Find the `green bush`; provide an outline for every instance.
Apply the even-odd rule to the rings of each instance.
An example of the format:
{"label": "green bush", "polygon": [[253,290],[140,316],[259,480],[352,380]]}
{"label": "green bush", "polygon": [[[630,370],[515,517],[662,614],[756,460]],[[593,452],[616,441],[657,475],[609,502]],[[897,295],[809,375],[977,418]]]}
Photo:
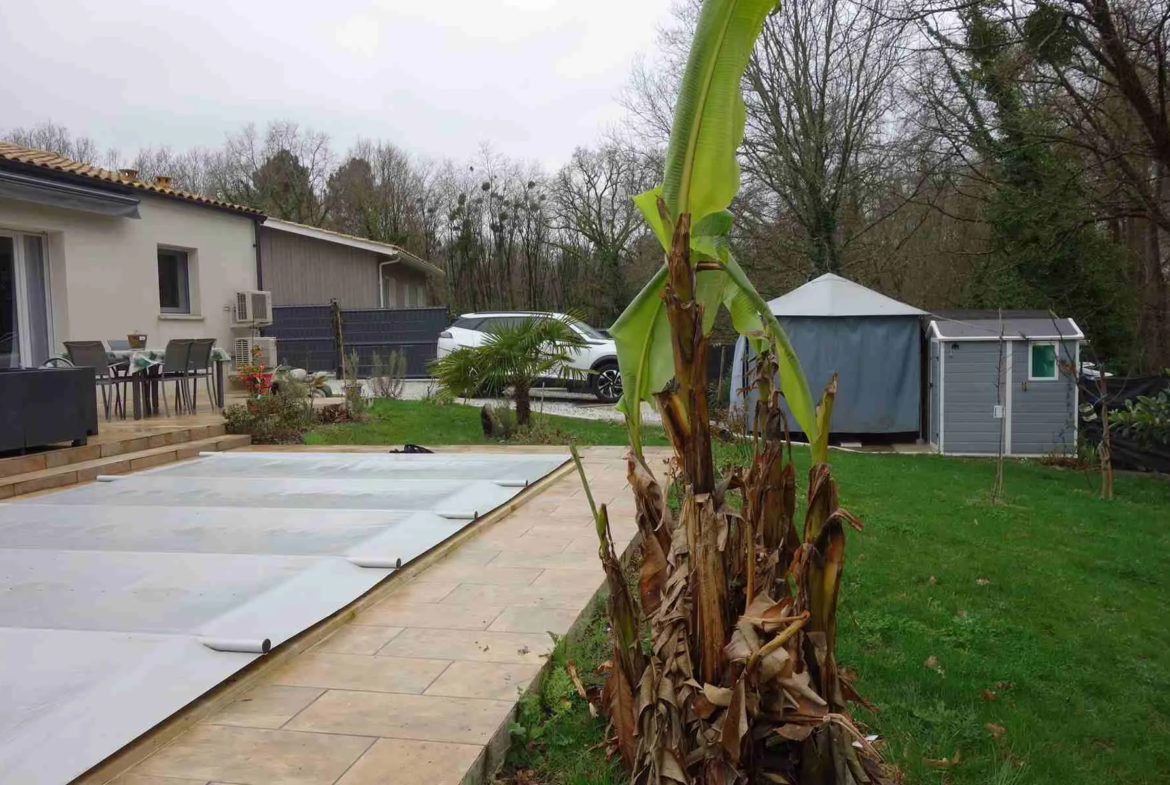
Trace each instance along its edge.
{"label": "green bush", "polygon": [[1110,412],[1110,423],[1126,436],[1131,437],[1142,444],[1152,446],[1170,446],[1170,388],[1150,396],[1140,396],[1134,401],[1127,401],[1125,408]]}
{"label": "green bush", "polygon": [[299,383],[286,383],[276,392],[251,398],[244,403],[228,407],[224,413],[226,430],[230,434],[248,434],[256,444],[280,444],[301,443],[302,434],[316,424],[316,418],[306,396],[306,389]]}

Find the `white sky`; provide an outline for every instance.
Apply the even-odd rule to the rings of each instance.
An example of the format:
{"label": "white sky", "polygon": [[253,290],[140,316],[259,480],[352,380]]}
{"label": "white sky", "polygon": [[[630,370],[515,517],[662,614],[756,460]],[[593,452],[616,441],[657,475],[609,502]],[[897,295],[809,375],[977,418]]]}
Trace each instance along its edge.
{"label": "white sky", "polygon": [[139,146],[216,146],[246,123],[288,119],[330,135],[339,154],[359,137],[388,139],[407,150],[430,157],[470,158],[484,141],[508,156],[554,165],[564,161],[575,146],[591,144],[622,115],[616,100],[637,53],[652,51],[657,26],[666,22],[671,0],[161,0],[34,0],[5,0],[0,29],[0,127],[9,128],[50,120],[131,155]]}

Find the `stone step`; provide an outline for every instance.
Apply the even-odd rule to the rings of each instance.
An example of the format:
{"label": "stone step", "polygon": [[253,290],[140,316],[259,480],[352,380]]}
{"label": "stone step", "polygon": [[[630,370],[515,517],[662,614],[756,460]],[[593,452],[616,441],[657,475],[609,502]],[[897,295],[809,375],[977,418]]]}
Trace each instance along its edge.
{"label": "stone step", "polygon": [[121,453],[108,456],[0,478],[0,499],[92,481],[100,474],[119,474],[147,469],[173,462],[197,457],[200,452],[228,450],[249,445],[252,437],[245,435],[215,435],[210,437]]}
{"label": "stone step", "polygon": [[183,427],[152,433],[130,433],[121,438],[104,438],[99,442],[79,447],[50,448],[43,451],[0,459],[0,483],[6,478],[124,454],[222,436],[226,433],[224,425],[220,423],[212,425]]}

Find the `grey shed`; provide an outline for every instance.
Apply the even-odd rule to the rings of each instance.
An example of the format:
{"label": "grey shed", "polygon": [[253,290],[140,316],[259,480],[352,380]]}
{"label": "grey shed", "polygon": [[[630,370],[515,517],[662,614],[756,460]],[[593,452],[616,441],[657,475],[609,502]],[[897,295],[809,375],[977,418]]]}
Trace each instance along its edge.
{"label": "grey shed", "polygon": [[1002,436],[1005,455],[1032,456],[1075,452],[1079,395],[1076,379],[1080,363],[1079,353],[1084,334],[1072,319],[1007,317],[960,320],[938,319],[929,324],[928,376],[929,442],[945,455],[997,455]]}
{"label": "grey shed", "polygon": [[[767,303],[790,338],[816,401],[835,371],[841,376],[833,411],[832,431],[841,434],[870,434],[921,433],[921,317],[927,313],[834,274],[825,274],[782,296]],[[749,422],[755,410],[754,357],[742,336],[737,342],[731,377],[731,408],[747,407]],[[786,409],[792,431],[801,430]]]}

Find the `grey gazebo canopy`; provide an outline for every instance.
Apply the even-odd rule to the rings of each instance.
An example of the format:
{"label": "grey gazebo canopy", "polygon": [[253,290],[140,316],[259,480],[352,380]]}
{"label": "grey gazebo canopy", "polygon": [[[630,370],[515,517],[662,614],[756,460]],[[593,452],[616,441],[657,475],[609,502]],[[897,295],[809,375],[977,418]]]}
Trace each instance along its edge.
{"label": "grey gazebo canopy", "polygon": [[[832,417],[833,432],[862,434],[919,432],[920,428],[921,396],[921,318],[925,312],[831,273],[827,274],[767,303],[790,338],[809,383],[812,394],[816,399],[835,371],[839,374],[839,386]],[[754,357],[742,336],[737,342],[731,377],[731,407],[747,406],[749,421],[755,409],[755,389],[744,389],[752,381]],[[799,432],[799,425],[789,416],[790,428]]]}

